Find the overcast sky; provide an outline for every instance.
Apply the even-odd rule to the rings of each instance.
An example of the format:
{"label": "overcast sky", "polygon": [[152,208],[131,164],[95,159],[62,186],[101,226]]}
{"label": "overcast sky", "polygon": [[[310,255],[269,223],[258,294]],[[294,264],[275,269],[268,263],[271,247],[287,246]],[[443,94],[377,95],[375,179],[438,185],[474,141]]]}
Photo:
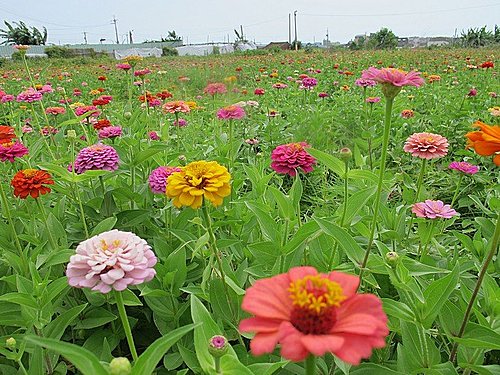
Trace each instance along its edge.
{"label": "overcast sky", "polygon": [[353,0],[347,1],[329,0],[177,0],[20,0],[0,0],[0,20],[18,21],[22,20],[31,26],[46,26],[48,30],[48,42],[56,44],[83,43],[83,32],[87,31],[88,43],[98,43],[100,38],[106,38],[110,43],[116,40],[112,19],[116,15],[120,43],[125,40],[129,30],[133,30],[134,42],[141,42],[147,39],[158,39],[172,29],[188,43],[216,42],[235,38],[234,29],[242,25],[246,37],[257,42],[284,41],[288,40],[288,14],[297,10],[298,40],[311,42],[324,40],[328,28],[330,40],[345,43],[357,35],[376,31],[383,27],[389,27],[397,36],[452,36],[457,28],[458,34],[464,29],[487,25],[490,30],[500,19],[500,0],[391,0]]}

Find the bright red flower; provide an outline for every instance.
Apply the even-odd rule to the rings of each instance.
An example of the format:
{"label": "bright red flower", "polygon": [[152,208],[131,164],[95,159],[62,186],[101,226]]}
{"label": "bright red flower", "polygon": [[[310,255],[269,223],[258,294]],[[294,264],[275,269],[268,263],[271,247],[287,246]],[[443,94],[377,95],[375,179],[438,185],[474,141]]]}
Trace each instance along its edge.
{"label": "bright red flower", "polygon": [[11,143],[14,138],[16,138],[16,136],[15,131],[13,127],[4,125],[0,125],[0,144],[9,143]]}
{"label": "bright red flower", "polygon": [[25,169],[16,173],[12,179],[11,184],[14,188],[14,195],[22,199],[25,199],[29,196],[37,198],[41,195],[49,193],[51,189],[44,185],[49,185],[54,184],[52,177],[49,173],[43,170],[29,169]]}
{"label": "bright red flower", "polygon": [[312,267],[295,267],[287,273],[256,281],[254,285],[247,289],[242,305],[242,309],[254,315],[240,323],[239,329],[244,332],[253,332],[257,333],[249,345],[254,356],[272,352],[277,344],[281,344],[281,356],[294,361],[302,361],[310,354],[320,357],[329,351],[345,362],[355,365],[359,364],[362,358],[369,358],[373,348],[381,348],[385,346],[385,338],[388,334],[387,317],[382,308],[381,300],[373,294],[357,294],[359,277],[339,272],[331,272],[327,274],[320,274]]}

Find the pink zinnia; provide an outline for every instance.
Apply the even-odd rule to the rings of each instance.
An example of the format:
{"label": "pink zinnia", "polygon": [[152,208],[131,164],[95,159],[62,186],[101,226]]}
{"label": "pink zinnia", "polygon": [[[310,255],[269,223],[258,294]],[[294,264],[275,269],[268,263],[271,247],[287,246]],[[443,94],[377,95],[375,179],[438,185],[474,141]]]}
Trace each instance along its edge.
{"label": "pink zinnia", "polygon": [[151,191],[155,194],[165,194],[167,182],[168,177],[175,172],[180,172],[181,170],[179,167],[161,166],[152,171],[150,175],[148,180]]}
{"label": "pink zinnia", "polygon": [[432,219],[441,218],[448,219],[452,217],[457,215],[457,213],[450,205],[446,205],[440,200],[435,201],[431,200],[426,200],[423,202],[415,203],[412,207],[412,212],[416,214],[417,217],[424,218]]}
{"label": "pink zinnia", "polygon": [[33,88],[32,89],[31,87],[26,90],[18,94],[16,98],[17,102],[24,102],[31,103],[33,102],[42,100],[43,96],[41,92],[39,92]]}
{"label": "pink zinnia", "polygon": [[15,161],[15,158],[19,158],[29,153],[28,149],[22,143],[15,141],[17,142],[12,142],[0,144],[0,161],[4,162],[8,160],[12,163]]}
{"label": "pink zinnia", "polygon": [[376,85],[377,83],[377,82],[371,79],[358,78],[355,82],[356,85],[360,87],[366,88],[367,87],[372,87]]}
{"label": "pink zinnia", "polygon": [[310,77],[306,77],[302,79],[301,84],[305,89],[309,89],[310,90],[314,88],[317,84],[317,79]]}
{"label": "pink zinnia", "polygon": [[82,149],[78,154],[75,160],[74,167],[76,173],[80,174],[90,170],[106,170],[113,171],[118,169],[119,159],[118,153],[116,151],[112,146],[100,144],[96,144]]}
{"label": "pink zinnia", "polygon": [[181,118],[177,120],[174,120],[172,124],[175,126],[182,127],[188,126],[186,125],[188,124],[187,120]]}
{"label": "pink zinnia", "polygon": [[436,134],[424,132],[425,133],[415,133],[408,138],[405,143],[403,149],[404,151],[412,154],[412,156],[418,157],[424,159],[431,159],[443,157],[448,153],[448,140],[443,136]]}
{"label": "pink zinnia", "polygon": [[288,87],[288,85],[283,83],[276,83],[272,85],[273,88],[278,89],[284,89]]}
{"label": "pink zinnia", "polygon": [[109,126],[103,128],[99,130],[98,135],[99,139],[114,138],[118,137],[122,135],[122,128],[119,126]]}
{"label": "pink zinnia", "polygon": [[318,92],[318,97],[320,98],[324,98],[329,97],[329,94],[325,92],[320,92],[319,94]]}
{"label": "pink zinnia", "polygon": [[138,77],[142,77],[146,75],[151,73],[151,70],[147,69],[142,69],[134,71],[134,76]]}
{"label": "pink zinnia", "polygon": [[455,161],[451,163],[450,162],[449,169],[457,170],[465,174],[469,174],[471,175],[475,174],[479,171],[479,167],[463,161],[459,162]]}
{"label": "pink zinnia", "polygon": [[162,107],[164,113],[172,113],[170,114],[179,113],[186,113],[190,112],[190,108],[186,102],[182,101],[169,101],[171,102],[166,102]]}
{"label": "pink zinnia", "polygon": [[99,116],[101,112],[97,107],[92,105],[87,105],[89,106],[80,106],[75,108],[75,114],[78,116],[80,116],[84,114],[88,114],[92,116]]}
{"label": "pink zinnia", "polygon": [[401,117],[407,119],[414,117],[414,111],[410,109],[406,109],[401,112]]}
{"label": "pink zinnia", "polygon": [[242,107],[235,105],[231,105],[219,109],[217,112],[217,117],[220,119],[240,119],[244,118],[246,114],[244,109]]}
{"label": "pink zinnia", "polygon": [[49,107],[45,109],[46,114],[49,114],[57,116],[57,115],[66,113],[66,109],[63,107]]}
{"label": "pink zinnia", "polygon": [[254,90],[254,94],[257,95],[263,95],[265,94],[265,90],[262,88],[257,88]]}
{"label": "pink zinnia", "polygon": [[131,69],[131,65],[127,63],[119,63],[115,65],[115,67],[122,70],[127,71],[130,69]]}
{"label": "pink zinnia", "polygon": [[278,146],[272,151],[271,158],[272,159],[271,168],[280,174],[287,174],[291,176],[295,176],[299,167],[305,173],[311,172],[313,170],[313,166],[317,161],[304,149],[310,147],[306,142],[301,142],[299,143],[292,143]]}
{"label": "pink zinnia", "polygon": [[477,96],[477,89],[473,88],[471,89],[470,90],[467,95],[469,97],[473,97]]}
{"label": "pink zinnia", "polygon": [[204,93],[208,94],[213,96],[217,94],[222,94],[227,92],[227,90],[226,86],[222,83],[209,83],[204,89]]}
{"label": "pink zinnia", "polygon": [[14,101],[15,98],[14,95],[8,94],[6,94],[2,96],[0,100],[1,103],[5,103]]}
{"label": "pink zinnia", "polygon": [[365,99],[366,103],[368,103],[372,104],[380,102],[381,98],[379,97],[369,97]]}
{"label": "pink zinnia", "polygon": [[287,273],[256,281],[246,292],[241,308],[254,316],[243,320],[239,326],[240,331],[256,333],[250,344],[251,353],[256,356],[273,352],[278,343],[281,347],[281,356],[292,361],[302,361],[310,355],[322,356],[326,353],[332,353],[346,363],[358,365],[362,358],[369,358],[373,348],[381,348],[386,345],[385,338],[388,334],[387,317],[382,308],[382,301],[374,294],[356,294],[360,279],[356,276],[340,272],[331,272],[327,274],[318,273],[313,267],[294,267]]}
{"label": "pink zinnia", "polygon": [[420,76],[420,72],[413,71],[407,72],[398,69],[392,68],[386,68],[378,69],[374,67],[370,67],[362,72],[362,79],[368,80],[372,80],[379,83],[384,84],[388,84],[400,87],[409,85],[419,87],[424,84],[424,80]]}
{"label": "pink zinnia", "polygon": [[149,138],[152,140],[160,140],[160,138],[157,132],[156,131],[152,131],[148,133]]}
{"label": "pink zinnia", "polygon": [[80,243],[76,249],[76,254],[71,256],[66,272],[69,285],[78,288],[90,288],[105,294],[112,290],[123,291],[130,285],[137,285],[152,280],[156,273],[154,269],[157,259],[150,246],[142,239],[133,233],[120,231],[115,229],[92,237]]}

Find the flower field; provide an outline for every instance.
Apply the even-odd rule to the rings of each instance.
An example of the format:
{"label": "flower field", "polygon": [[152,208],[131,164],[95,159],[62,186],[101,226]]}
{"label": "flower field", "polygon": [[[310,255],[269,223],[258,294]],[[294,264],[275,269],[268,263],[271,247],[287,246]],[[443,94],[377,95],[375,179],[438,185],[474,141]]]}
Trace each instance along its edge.
{"label": "flower field", "polygon": [[196,57],[56,60],[27,58],[24,46],[17,46],[22,59],[0,65],[0,206],[0,374],[164,375],[169,374],[354,374],[478,374],[500,374],[500,262],[497,255],[500,235],[500,151],[498,50],[480,49],[403,50],[392,52],[307,52]]}

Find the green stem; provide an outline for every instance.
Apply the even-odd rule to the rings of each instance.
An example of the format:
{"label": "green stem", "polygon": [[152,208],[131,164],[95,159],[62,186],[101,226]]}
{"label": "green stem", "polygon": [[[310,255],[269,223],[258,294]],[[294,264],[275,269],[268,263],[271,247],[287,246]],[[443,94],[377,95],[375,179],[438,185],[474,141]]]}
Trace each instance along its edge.
{"label": "green stem", "polygon": [[[465,313],[458,335],[455,337],[461,338],[464,333],[477,296],[479,292],[480,288],[488,267],[491,261],[496,253],[498,249],[500,237],[500,215],[497,215],[497,220],[495,230],[492,241],[491,248],[484,262],[479,274],[474,291],[473,292]],[[452,348],[449,359],[452,364],[455,360],[459,343],[455,342]]]}
{"label": "green stem", "polygon": [[427,159],[423,159],[423,160],[419,176],[417,182],[417,187],[415,199],[416,202],[419,202],[422,185],[423,182],[423,178],[425,174],[426,165],[427,163]]}
{"label": "green stem", "polygon": [[233,169],[233,157],[232,153],[233,147],[233,122],[231,118],[229,121],[229,140],[228,138],[229,144],[229,154],[228,152],[229,160],[229,172],[231,173]]}
{"label": "green stem", "polygon": [[314,355],[310,355],[306,358],[305,363],[305,375],[315,375],[316,373],[316,358]]}
{"label": "green stem", "polygon": [[216,243],[216,239],[212,228],[211,219],[209,215],[207,205],[206,207],[206,202],[204,199],[202,206],[202,212],[205,220],[207,231],[209,235],[211,248],[216,260],[219,270],[221,281],[222,279],[223,286],[231,316],[234,316],[234,314],[230,298],[227,284],[225,279],[225,275],[222,264],[220,251],[217,247]]}
{"label": "green stem", "polygon": [[463,176],[462,172],[459,177],[459,179],[457,183],[456,189],[455,191],[451,202],[450,205],[452,207],[456,200],[460,191],[460,188],[463,177]]}
{"label": "green stem", "polygon": [[[75,195],[79,206],[79,209],[82,222],[86,236],[86,238],[89,238],[89,233],[85,217],[85,215],[82,203],[81,196],[77,183],[74,183],[74,189],[76,193]],[[70,139],[71,145],[71,154],[72,160],[71,165],[74,166],[75,156],[74,143],[74,139]],[[74,180],[76,173],[74,168],[72,168],[72,172],[73,178]]]}
{"label": "green stem", "polygon": [[215,370],[216,374],[222,374],[220,363],[220,357],[214,357]]}
{"label": "green stem", "polygon": [[5,209],[5,213],[13,236],[14,236],[14,241],[16,245],[22,264],[22,268],[27,276],[29,274],[29,266],[28,261],[19,240],[14,224],[10,210],[10,206],[7,199],[5,192],[3,188],[3,185],[0,181],[0,193],[2,204]]}
{"label": "green stem", "polygon": [[432,220],[431,224],[427,238],[423,247],[423,249],[420,255],[420,261],[421,263],[423,259],[427,254],[427,252],[428,246],[432,237],[432,234],[435,226],[436,220]]}
{"label": "green stem", "polygon": [[364,258],[360,267],[360,283],[358,287],[361,285],[363,273],[367,263],[371,248],[373,244],[378,217],[379,210],[385,170],[391,126],[391,117],[394,98],[386,98],[385,121],[381,157],[379,174],[374,206],[373,217],[371,225],[370,235],[366,249]]}
{"label": "green stem", "polygon": [[348,199],[348,182],[349,162],[347,158],[344,162],[345,162],[345,166],[344,185],[344,203],[343,210],[340,223],[340,226],[343,227],[344,225],[345,218],[347,213]]}
{"label": "green stem", "polygon": [[39,198],[38,198],[36,199],[35,199],[37,206],[38,206],[48,234],[49,240],[50,243],[53,249],[53,250],[57,250],[58,248],[57,242],[55,240],[49,227],[47,217],[44,206]]}
{"label": "green stem", "polygon": [[125,333],[127,341],[133,360],[136,361],[138,357],[133,338],[129,321],[127,315],[123,299],[121,292],[114,290],[114,294],[119,313]]}

